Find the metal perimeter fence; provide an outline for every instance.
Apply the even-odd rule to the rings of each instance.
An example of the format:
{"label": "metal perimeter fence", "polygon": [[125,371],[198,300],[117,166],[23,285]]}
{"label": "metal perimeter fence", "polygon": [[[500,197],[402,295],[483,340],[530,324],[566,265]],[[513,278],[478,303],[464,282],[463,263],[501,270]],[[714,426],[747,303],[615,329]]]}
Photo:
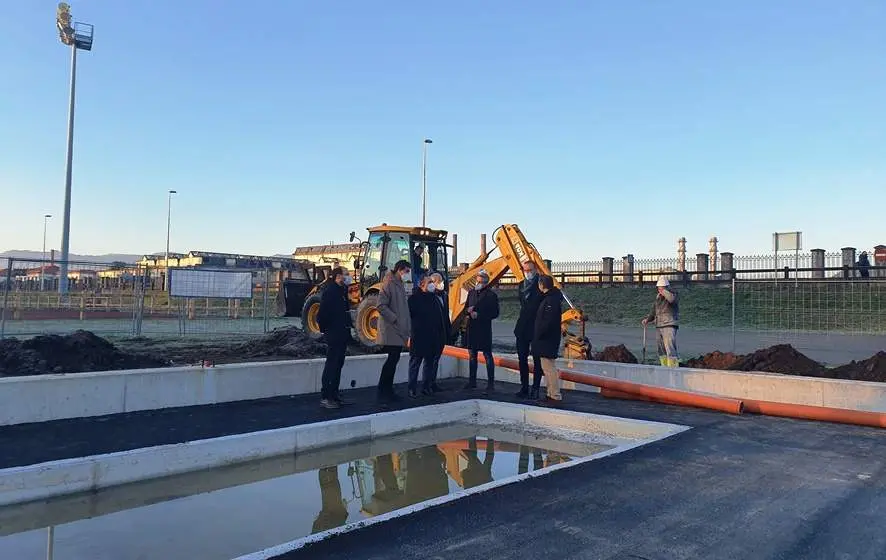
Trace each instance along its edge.
{"label": "metal perimeter fence", "polygon": [[[236,290],[218,285],[220,276],[191,275],[177,289],[210,295],[199,297],[171,297],[166,289],[164,269],[89,263],[68,263],[68,294],[59,294],[58,263],[14,259],[0,275],[0,336],[29,336],[47,333],[64,334],[81,328],[103,335],[163,337],[168,336],[197,336],[258,335],[281,326],[296,324],[297,319],[286,316],[280,288],[283,276],[278,269],[236,270],[227,271],[242,284]],[[821,340],[822,335],[863,335],[882,347],[886,330],[886,277],[861,278],[843,273],[836,279],[829,272],[824,279],[800,278],[773,280],[713,279],[709,282],[674,283],[680,294],[682,324],[691,330],[715,332],[726,339],[745,333],[759,333],[758,339],[781,340],[806,336],[811,340]],[[636,327],[640,318],[648,312],[654,295],[654,282],[611,282],[565,282],[567,295],[588,314],[591,327]],[[517,305],[513,283],[501,285],[502,320],[516,318]],[[827,344],[844,344],[831,339]],[[728,342],[718,346],[729,349]]]}
{"label": "metal perimeter fence", "polygon": [[[59,293],[59,265],[36,260],[10,259],[8,265],[0,274],[0,336],[29,336],[41,334],[65,334],[82,328],[103,335],[136,336],[212,336],[260,334],[281,326],[294,324],[295,319],[283,317],[285,306],[281,300],[279,271],[271,269],[247,271],[216,271],[216,275],[189,280],[190,286],[183,286],[193,292],[211,294],[205,297],[177,297],[166,290],[166,271],[162,268],[125,266],[86,262],[68,262],[67,293]],[[226,272],[249,277],[248,289],[232,294],[218,290],[218,275]]]}

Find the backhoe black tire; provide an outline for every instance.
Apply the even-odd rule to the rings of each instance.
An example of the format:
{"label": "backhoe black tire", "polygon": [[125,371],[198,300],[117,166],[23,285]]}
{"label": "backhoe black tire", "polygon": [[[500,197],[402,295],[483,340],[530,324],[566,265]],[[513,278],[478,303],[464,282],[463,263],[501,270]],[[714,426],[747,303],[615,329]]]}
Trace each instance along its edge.
{"label": "backhoe black tire", "polygon": [[301,320],[303,330],[309,338],[316,340],[322,336],[317,320],[320,306],[321,296],[319,293],[310,296],[306,299],[301,312]]}
{"label": "backhoe black tire", "polygon": [[378,323],[380,316],[378,309],[378,293],[371,293],[364,296],[357,308],[355,323],[355,329],[358,341],[367,349],[374,350],[379,348],[378,339]]}

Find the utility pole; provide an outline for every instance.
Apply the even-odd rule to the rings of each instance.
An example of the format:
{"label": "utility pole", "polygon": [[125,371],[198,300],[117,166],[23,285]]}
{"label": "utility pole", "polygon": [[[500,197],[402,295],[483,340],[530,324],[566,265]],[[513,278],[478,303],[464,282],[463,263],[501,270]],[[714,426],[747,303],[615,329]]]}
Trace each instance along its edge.
{"label": "utility pole", "polygon": [[166,243],[165,266],[164,290],[168,291],[170,286],[169,281],[169,277],[170,269],[169,265],[170,251],[171,215],[171,208],[172,196],[178,192],[175,190],[169,190],[168,195],[167,229]]}
{"label": "utility pole", "polygon": [[76,81],[76,70],[77,50],[91,51],[92,47],[94,29],[92,25],[79,22],[72,22],[70,7],[67,3],[61,2],[57,8],[57,27],[60,39],[63,44],[71,48],[71,66],[67,139],[64,208],[63,218],[60,271],[59,278],[59,294],[66,294],[68,290],[68,268],[70,241],[70,221],[72,177],[73,142]]}
{"label": "utility pole", "polygon": [[428,146],[434,142],[431,139],[425,138],[423,142],[422,159],[422,227],[426,227],[426,207],[427,185],[427,162]]}

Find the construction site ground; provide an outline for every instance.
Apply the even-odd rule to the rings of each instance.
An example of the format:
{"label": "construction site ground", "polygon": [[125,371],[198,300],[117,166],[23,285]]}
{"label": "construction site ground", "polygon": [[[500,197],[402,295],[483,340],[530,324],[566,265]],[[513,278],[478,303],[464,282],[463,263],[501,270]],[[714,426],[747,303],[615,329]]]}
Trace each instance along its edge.
{"label": "construction site ground", "polygon": [[[209,365],[244,362],[312,358],[325,356],[325,344],[308,338],[295,324],[262,334],[203,337],[166,335],[149,337],[101,336],[83,330],[64,335],[43,335],[19,339],[9,338],[0,341],[0,377],[193,365]],[[852,336],[838,341],[833,334],[821,341],[823,346],[811,346],[802,340],[773,336],[767,340],[758,333],[748,333],[744,339],[736,332],[736,353],[720,350],[732,347],[730,332],[727,345],[711,345],[711,333],[683,328],[677,339],[685,367],[764,372],[886,382],[886,356],[880,341],[856,341]],[[594,349],[593,360],[635,363],[642,361],[642,328],[624,329],[614,334],[607,333],[607,329],[592,327],[587,331]],[[494,322],[494,351],[500,354],[516,352],[512,322]],[[658,360],[654,328],[647,332],[646,363],[654,363]],[[349,349],[349,355],[363,354],[368,351],[354,340]],[[797,346],[784,343],[786,338]]]}
{"label": "construction site ground", "polygon": [[[886,533],[881,530],[882,511],[886,508],[886,456],[882,452],[885,432],[877,429],[748,415],[736,416],[681,407],[607,399],[595,394],[566,392],[563,406],[570,410],[687,425],[694,429],[644,447],[490,491],[328,539],[278,559],[352,558],[357,559],[496,559],[546,557],[607,560],[650,559],[659,560],[761,558],[831,559],[835,558],[872,559],[886,558]],[[347,390],[345,396],[356,403],[335,412],[318,408],[316,394],[4,427],[0,428],[0,466],[5,467],[274,428],[377,412],[373,389]],[[480,393],[459,391],[464,379],[446,380],[439,401],[478,397]],[[516,387],[502,384],[494,398],[510,402]],[[405,400],[401,407],[419,406],[427,402]]]}

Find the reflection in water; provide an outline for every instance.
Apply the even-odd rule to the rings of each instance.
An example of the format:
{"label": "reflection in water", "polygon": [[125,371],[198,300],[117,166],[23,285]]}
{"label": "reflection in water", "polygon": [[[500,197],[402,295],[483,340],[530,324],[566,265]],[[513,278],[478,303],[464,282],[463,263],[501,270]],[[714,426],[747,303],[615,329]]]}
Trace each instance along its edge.
{"label": "reflection in water", "polygon": [[[416,504],[458,491],[570,460],[568,456],[535,447],[490,438],[469,437],[329,466],[294,471],[292,458],[279,459],[228,469],[215,469],[194,475],[106,490],[92,496],[70,497],[35,508],[34,504],[0,509],[0,560],[40,560],[54,556],[60,560],[140,560],[146,558],[200,558],[204,560],[222,560]],[[601,451],[591,445],[577,448],[583,457]],[[314,466],[329,464],[318,456]],[[474,429],[460,432],[468,436],[478,433]],[[402,443],[386,449],[403,449]]]}
{"label": "reflection in water", "polygon": [[322,508],[313,523],[312,533],[321,532],[342,525],[347,521],[348,515],[346,503],[342,498],[342,493],[337,466],[332,466],[318,469]]}

